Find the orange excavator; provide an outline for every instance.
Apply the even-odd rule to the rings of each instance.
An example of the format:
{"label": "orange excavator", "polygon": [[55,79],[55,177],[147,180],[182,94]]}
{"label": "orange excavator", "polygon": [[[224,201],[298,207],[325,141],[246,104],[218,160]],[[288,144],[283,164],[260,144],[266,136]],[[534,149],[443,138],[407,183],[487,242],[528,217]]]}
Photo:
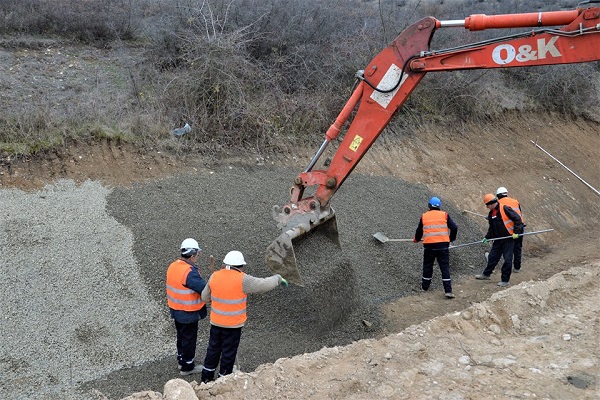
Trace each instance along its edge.
{"label": "orange excavator", "polygon": [[[330,203],[331,199],[425,75],[429,72],[475,69],[506,68],[591,62],[600,60],[600,5],[600,0],[589,0],[581,3],[574,10],[496,15],[475,14],[461,20],[439,20],[428,16],[408,27],[387,47],[380,52],[365,68],[357,73],[357,84],[350,98],[326,133],[324,141],[304,171],[297,176],[291,189],[291,203],[273,207],[272,214],[282,232],[267,248],[266,261],[268,268],[274,273],[278,273],[293,283],[301,284],[302,280],[295,257],[293,242],[318,226],[340,247],[335,212]],[[471,31],[494,29],[535,27],[528,31],[441,50],[430,50],[430,43],[435,32],[441,28],[462,27]],[[345,134],[326,170],[312,170],[329,143],[337,139],[346,123],[354,113]],[[305,196],[306,188],[310,188],[314,195]]]}

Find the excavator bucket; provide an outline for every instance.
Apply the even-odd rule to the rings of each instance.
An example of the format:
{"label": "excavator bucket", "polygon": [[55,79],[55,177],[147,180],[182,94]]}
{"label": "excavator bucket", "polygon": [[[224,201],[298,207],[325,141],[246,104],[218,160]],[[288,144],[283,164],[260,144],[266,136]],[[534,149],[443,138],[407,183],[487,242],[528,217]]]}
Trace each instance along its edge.
{"label": "excavator bucket", "polygon": [[[331,212],[317,218],[315,213],[303,213],[296,216],[284,228],[284,232],[280,235],[267,247],[266,256],[266,265],[273,274],[279,274],[291,283],[302,286],[303,282],[297,263],[294,247],[294,242],[304,239],[311,230],[317,229],[341,248],[336,219],[332,209]],[[276,210],[273,214],[277,214]]]}

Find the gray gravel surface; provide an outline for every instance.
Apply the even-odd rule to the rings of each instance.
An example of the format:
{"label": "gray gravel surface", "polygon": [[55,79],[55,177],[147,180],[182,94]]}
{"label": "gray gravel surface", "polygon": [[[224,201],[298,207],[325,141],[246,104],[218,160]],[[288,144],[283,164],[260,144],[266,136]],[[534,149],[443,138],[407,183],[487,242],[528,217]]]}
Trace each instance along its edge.
{"label": "gray gravel surface", "polygon": [[115,370],[168,354],[171,350],[165,318],[156,318],[163,312],[162,303],[156,300],[141,283],[142,277],[132,250],[134,238],[131,230],[105,213],[106,198],[110,191],[97,183],[88,182],[78,187],[71,181],[61,181],[38,192],[28,193],[17,190],[0,190],[0,249],[0,302],[2,310],[0,352],[0,399],[17,399],[77,398],[76,388],[78,383],[97,379]]}
{"label": "gray gravel surface", "polygon": [[[89,398],[100,393],[113,400],[143,390],[161,391],[165,382],[178,376],[175,359],[174,331],[164,296],[164,279],[167,265],[178,256],[178,246],[184,237],[196,237],[204,251],[199,267],[208,276],[208,256],[214,255],[216,267],[229,250],[242,250],[248,263],[246,272],[261,277],[270,275],[264,264],[265,247],[280,233],[270,215],[272,206],[289,202],[288,189],[297,171],[266,166],[222,165],[215,169],[122,188],[108,189],[93,181],[77,186],[66,180],[29,194],[18,190],[0,190],[0,216],[2,325],[0,353],[0,399]],[[379,230],[392,237],[411,238],[431,193],[426,188],[389,177],[371,177],[353,174],[331,201],[337,211],[342,251],[317,231],[296,245],[296,253],[305,284],[249,297],[249,320],[243,332],[238,361],[242,370],[251,371],[259,365],[284,357],[376,336],[386,327],[378,306],[420,289],[422,246],[403,242],[378,243],[371,235]],[[471,246],[453,250],[451,258],[453,278],[480,270],[482,261],[480,246]],[[458,244],[479,239],[482,233],[472,221],[444,203],[444,193],[436,193],[459,226]],[[201,321],[197,354],[200,364],[204,356],[209,324]],[[441,278],[436,267],[432,289],[441,292]]]}

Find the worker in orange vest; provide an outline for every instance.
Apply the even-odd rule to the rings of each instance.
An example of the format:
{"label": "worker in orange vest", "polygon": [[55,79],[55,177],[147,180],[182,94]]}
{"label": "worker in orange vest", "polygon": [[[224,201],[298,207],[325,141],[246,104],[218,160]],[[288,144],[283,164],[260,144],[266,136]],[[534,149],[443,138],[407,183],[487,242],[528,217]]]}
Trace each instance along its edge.
{"label": "worker in orange vest", "polygon": [[[493,194],[487,194],[483,196],[483,201],[489,211],[488,218],[489,228],[482,242],[487,244],[491,239],[493,243],[489,253],[486,267],[482,273],[475,276],[476,279],[483,280],[489,280],[491,275],[502,257],[504,262],[501,268],[501,280],[497,285],[503,287],[508,286],[512,270],[512,265],[514,246],[515,242],[523,232],[523,225],[522,220],[518,213],[509,206],[505,204],[501,204]],[[496,240],[492,239],[511,236],[512,238]]]}
{"label": "worker in orange vest", "polygon": [[288,287],[287,281],[277,274],[267,278],[257,278],[243,272],[243,268],[246,264],[243,254],[238,251],[231,251],[224,257],[222,269],[214,272],[209,279],[207,284],[202,292],[202,300],[211,302],[211,309],[210,316],[211,326],[208,346],[204,362],[201,379],[204,383],[214,380],[215,371],[220,362],[219,377],[224,376],[232,373],[240,341],[242,329],[246,321],[247,293],[263,293],[271,290],[279,286]]}
{"label": "worker in orange vest", "polygon": [[195,364],[195,354],[197,341],[198,321],[207,317],[207,310],[206,303],[201,299],[201,294],[206,285],[206,281],[201,277],[196,264],[202,249],[194,238],[186,238],[180,246],[181,257],[169,265],[166,276],[166,285],[167,299],[171,317],[174,319],[177,339],[177,357],[180,374],[184,376],[201,372],[201,368]]}
{"label": "worker in orange vest", "polygon": [[[504,187],[498,187],[496,194],[498,200],[501,205],[509,205],[513,210],[519,214],[523,223],[523,233],[525,227],[526,227],[520,202],[514,198],[508,197],[508,190]],[[521,234],[518,239],[515,240],[513,254],[513,271],[517,273],[521,271],[522,263],[522,257],[523,237]]]}
{"label": "worker in orange vest", "polygon": [[428,290],[430,286],[432,278],[434,261],[437,259],[442,276],[442,281],[446,298],[450,299],[455,297],[452,291],[450,272],[449,251],[449,243],[456,239],[458,227],[446,211],[440,211],[441,201],[438,197],[433,197],[429,200],[428,207],[428,211],[422,214],[419,224],[416,230],[413,242],[418,243],[422,238],[424,251],[423,256],[423,272],[421,286],[424,291]]}

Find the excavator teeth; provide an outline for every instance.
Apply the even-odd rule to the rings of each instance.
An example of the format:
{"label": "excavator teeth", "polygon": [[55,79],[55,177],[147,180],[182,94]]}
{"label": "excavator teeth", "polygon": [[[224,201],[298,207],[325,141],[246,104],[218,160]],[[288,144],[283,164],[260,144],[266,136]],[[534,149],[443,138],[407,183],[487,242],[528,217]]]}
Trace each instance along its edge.
{"label": "excavator teeth", "polygon": [[279,274],[291,283],[302,285],[302,281],[297,266],[295,254],[293,247],[292,240],[288,234],[284,232],[274,241],[267,247],[266,262],[268,269],[274,274]]}
{"label": "excavator teeth", "polygon": [[298,267],[293,244],[295,240],[300,240],[306,236],[311,230],[318,230],[325,234],[331,241],[341,248],[335,215],[333,212],[328,214],[326,219],[322,219],[320,223],[307,228],[307,224],[300,224],[286,231],[280,235],[267,247],[266,256],[266,265],[273,274],[279,274],[291,283],[302,286],[303,282]]}

